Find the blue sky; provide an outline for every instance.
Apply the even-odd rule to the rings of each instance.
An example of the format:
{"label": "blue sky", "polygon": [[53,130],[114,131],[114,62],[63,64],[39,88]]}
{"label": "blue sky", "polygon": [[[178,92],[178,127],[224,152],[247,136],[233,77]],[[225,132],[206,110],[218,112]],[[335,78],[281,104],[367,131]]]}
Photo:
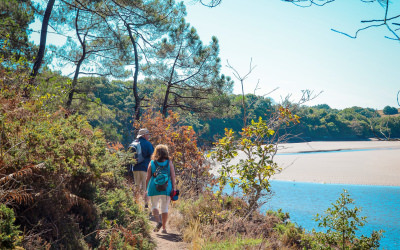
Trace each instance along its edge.
{"label": "blue sky", "polygon": [[[233,76],[232,72],[225,66],[227,61],[243,75],[248,72],[251,57],[255,68],[245,83],[245,93],[254,93],[257,82],[259,81],[259,88],[255,93],[262,96],[278,87],[279,89],[268,95],[278,102],[291,93],[293,102],[299,99],[301,90],[308,89],[317,93],[324,92],[306,105],[313,105],[325,103],[332,107],[341,109],[353,106],[369,107],[382,110],[385,105],[397,106],[396,95],[400,87],[400,73],[398,61],[400,57],[400,43],[385,38],[384,35],[390,35],[385,28],[371,29],[359,33],[358,39],[352,39],[332,31],[331,28],[351,34],[363,26],[360,20],[381,19],[385,10],[377,3],[364,4],[359,0],[338,0],[322,7],[301,8],[279,0],[223,0],[220,6],[213,8],[207,8],[191,0],[186,0],[187,10],[187,21],[196,28],[204,43],[208,43],[213,35],[219,38],[220,46],[220,56],[222,60],[222,73]],[[62,45],[66,38],[48,34],[48,43]],[[400,3],[391,3],[391,12],[388,16],[400,15]],[[235,80],[234,93],[239,94],[241,90],[239,81]],[[40,34],[32,33],[32,39],[38,43]],[[31,26],[36,30],[40,30],[40,21]]]}
{"label": "blue sky", "polygon": [[[338,0],[322,7],[302,8],[277,0],[223,0],[220,6],[213,8],[208,8],[198,4],[191,4],[190,0],[186,2],[188,15],[187,19],[197,30],[204,43],[208,43],[212,35],[218,36],[220,44],[220,56],[223,62],[223,74],[232,75],[231,71],[226,67],[226,60],[243,75],[248,72],[251,57],[256,68],[245,82],[245,92],[253,93],[258,80],[260,89],[255,92],[261,96],[278,87],[280,88],[268,96],[278,100],[292,93],[292,99],[296,100],[303,89],[309,89],[316,92],[324,91],[320,96],[307,104],[312,105],[323,103],[339,109],[354,106],[368,107],[380,109],[387,105],[397,106],[396,95],[400,87],[400,73],[398,61],[400,57],[400,43],[384,38],[389,34],[384,28],[372,29],[359,33],[357,40],[331,31],[331,27],[353,35],[358,28],[364,27],[360,20],[382,19],[385,10],[377,3],[365,4],[358,0]],[[400,13],[399,4],[391,6],[389,17]],[[240,83],[235,81],[234,93],[240,93]]]}

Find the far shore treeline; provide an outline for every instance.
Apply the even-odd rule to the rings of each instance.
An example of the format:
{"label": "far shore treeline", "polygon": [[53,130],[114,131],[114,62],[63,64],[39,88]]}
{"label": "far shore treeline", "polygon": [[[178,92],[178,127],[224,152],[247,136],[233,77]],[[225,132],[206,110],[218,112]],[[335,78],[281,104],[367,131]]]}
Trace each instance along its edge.
{"label": "far shore treeline", "polygon": [[[293,113],[300,117],[300,124],[285,128],[285,132],[290,133],[289,142],[303,142],[313,140],[364,140],[372,138],[385,140],[400,138],[400,116],[392,115],[386,115],[382,112],[372,108],[352,107],[341,109],[332,109],[326,103],[314,106],[303,105],[294,108]],[[109,81],[103,78],[81,78],[82,88],[87,89],[93,101],[97,100],[98,104],[102,106],[103,112],[109,114],[108,118],[103,116],[101,120],[95,118],[88,117],[91,124],[100,128],[104,131],[107,139],[114,141],[119,141],[126,145],[133,139],[130,110],[122,107],[132,107],[132,97],[127,89],[129,82],[117,81]],[[243,115],[242,96],[227,91],[225,101],[225,112],[221,112],[221,107],[205,112],[188,112],[178,109],[171,109],[181,114],[183,125],[193,126],[195,130],[199,135],[199,144],[207,146],[211,146],[214,141],[224,135],[224,129],[229,128],[239,133],[243,126]],[[268,119],[278,106],[271,98],[252,94],[245,94],[246,114],[248,120],[261,118]],[[157,86],[143,82],[138,85],[142,92],[146,94],[145,99],[153,100],[152,109],[157,109]],[[296,106],[288,102],[283,105]]]}

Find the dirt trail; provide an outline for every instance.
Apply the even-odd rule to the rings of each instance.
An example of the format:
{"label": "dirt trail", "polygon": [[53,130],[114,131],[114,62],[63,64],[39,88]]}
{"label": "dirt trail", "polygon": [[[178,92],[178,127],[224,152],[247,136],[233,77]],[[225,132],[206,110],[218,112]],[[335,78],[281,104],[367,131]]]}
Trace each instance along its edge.
{"label": "dirt trail", "polygon": [[[166,234],[161,233],[161,229],[156,233],[152,231],[151,234],[152,237],[155,241],[157,245],[156,249],[158,250],[162,250],[189,249],[187,243],[183,242],[181,234],[173,228],[169,227],[168,222],[167,224],[167,228],[166,228],[168,233]],[[151,228],[154,229],[156,225],[154,218],[151,218]]]}

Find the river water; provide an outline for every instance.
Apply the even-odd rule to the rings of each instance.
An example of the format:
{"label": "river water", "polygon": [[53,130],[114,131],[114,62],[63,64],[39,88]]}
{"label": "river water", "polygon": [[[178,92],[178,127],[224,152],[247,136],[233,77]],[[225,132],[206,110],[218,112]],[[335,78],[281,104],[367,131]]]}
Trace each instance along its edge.
{"label": "river water", "polygon": [[367,216],[367,222],[365,226],[360,229],[358,235],[370,236],[372,231],[383,229],[385,231],[381,240],[381,249],[400,249],[400,187],[386,186],[351,185],[339,184],[321,184],[286,181],[271,181],[272,189],[274,195],[262,209],[262,211],[269,209],[275,210],[282,208],[283,212],[289,212],[291,221],[304,228],[305,230],[310,231],[314,228],[318,231],[323,230],[318,228],[318,223],[313,220],[316,214],[323,214],[326,209],[339,198],[345,188],[357,207],[362,207],[361,216]]}
{"label": "river water", "polygon": [[[288,144],[294,150],[279,153],[280,160],[289,162],[296,157],[296,161],[286,171],[279,180],[271,180],[272,197],[261,209],[261,211],[281,209],[290,214],[290,220],[308,231],[312,230],[323,231],[314,220],[316,214],[322,215],[339,197],[345,188],[357,207],[363,208],[359,216],[366,216],[367,221],[364,227],[360,228],[357,235],[370,236],[373,230],[384,230],[380,249],[400,250],[400,188],[399,184],[400,160],[400,142],[387,143],[383,142],[338,142],[334,143],[316,142],[310,146],[318,149],[322,147],[323,151],[303,152],[299,151],[306,149],[305,144]],[[374,185],[324,184],[325,183],[336,183],[344,183],[374,183]],[[233,161],[234,165],[245,156],[240,155]],[[229,193],[233,191],[226,188],[225,192]],[[331,182],[324,182],[330,179],[334,180]],[[381,181],[388,184],[380,185]],[[312,176],[319,175],[319,179]]]}

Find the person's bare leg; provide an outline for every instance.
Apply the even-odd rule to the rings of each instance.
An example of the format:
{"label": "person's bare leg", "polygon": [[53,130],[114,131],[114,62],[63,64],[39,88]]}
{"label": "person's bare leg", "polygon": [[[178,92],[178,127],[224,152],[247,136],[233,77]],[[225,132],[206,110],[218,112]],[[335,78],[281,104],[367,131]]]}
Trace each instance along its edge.
{"label": "person's bare leg", "polygon": [[145,184],[146,184],[146,178],[145,174],[142,173],[141,178],[141,188],[142,194],[144,201],[146,207],[146,205],[148,206],[149,199],[147,195],[147,188]]}
{"label": "person's bare leg", "polygon": [[166,229],[166,225],[168,217],[168,212],[166,213],[162,213],[162,227],[164,231]]}
{"label": "person's bare leg", "polygon": [[161,222],[160,221],[160,218],[158,209],[153,209],[153,215],[157,223]]}

